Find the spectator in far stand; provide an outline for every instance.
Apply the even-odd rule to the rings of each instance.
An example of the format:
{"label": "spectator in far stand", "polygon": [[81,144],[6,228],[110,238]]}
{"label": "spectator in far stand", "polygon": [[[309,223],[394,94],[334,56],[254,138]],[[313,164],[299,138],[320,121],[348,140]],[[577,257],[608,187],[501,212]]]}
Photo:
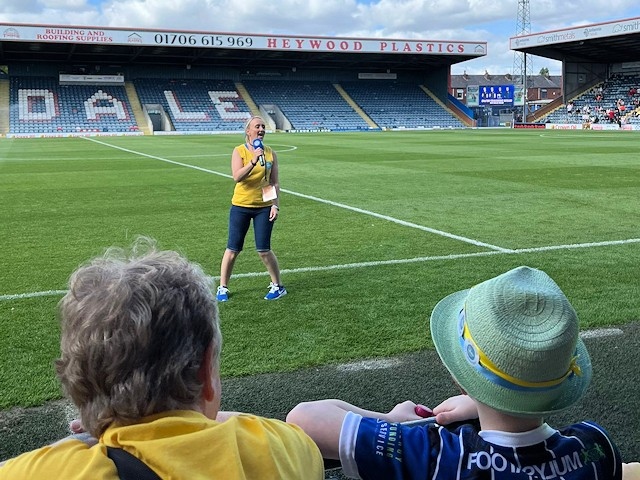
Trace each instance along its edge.
{"label": "spectator in far stand", "polygon": [[620,115],[622,115],[625,113],[626,109],[626,105],[624,100],[623,99],[619,99],[617,104],[617,108]]}

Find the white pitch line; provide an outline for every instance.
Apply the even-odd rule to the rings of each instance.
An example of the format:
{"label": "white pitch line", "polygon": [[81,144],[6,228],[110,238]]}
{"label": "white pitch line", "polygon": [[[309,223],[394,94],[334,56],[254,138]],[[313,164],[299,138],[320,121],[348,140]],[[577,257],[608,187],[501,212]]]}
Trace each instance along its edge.
{"label": "white pitch line", "polygon": [[583,339],[599,338],[623,335],[624,331],[618,328],[602,328],[600,329],[588,330],[580,333],[580,337]]}
{"label": "white pitch line", "polygon": [[[640,243],[640,238],[631,238],[633,239],[596,242],[518,249],[506,252],[491,251],[421,257],[353,263],[311,267],[304,267],[281,270],[282,274],[291,274],[324,271],[362,268],[433,261],[446,260],[507,254],[521,254],[583,248],[593,248]],[[5,301],[44,296],[64,295],[67,290],[48,290],[50,291],[0,295],[0,301]],[[252,272],[232,275],[233,279],[267,276],[268,272]],[[211,277],[217,279],[219,277]]]}
{"label": "white pitch line", "polygon": [[[435,229],[374,212],[309,195],[304,194],[286,189],[279,189],[283,192],[292,195],[352,211],[370,216],[401,225],[413,228],[456,240],[504,253],[511,253],[513,250],[497,246],[476,240]],[[228,178],[232,178],[232,176],[227,174],[156,156],[112,145],[95,139],[90,137],[80,137],[86,140],[129,153],[185,167]]]}
{"label": "white pitch line", "polygon": [[[286,274],[304,273],[311,272],[350,269],[392,265],[427,262],[429,261],[446,260],[475,257],[509,253],[513,253],[513,251],[508,252],[492,251],[487,251],[483,252],[478,252],[463,254],[455,254],[424,257],[418,257],[403,259],[398,259],[375,261],[351,263],[347,264],[337,264],[325,266],[307,267],[302,267],[298,268],[281,270],[281,273]],[[251,272],[242,274],[233,274],[231,278],[249,278],[263,276],[268,276],[268,272]]]}
{"label": "white pitch line", "polygon": [[380,359],[367,360],[345,364],[337,365],[336,368],[338,371],[349,372],[353,371],[374,370],[386,369],[401,366],[403,362],[398,358],[382,358]]}
{"label": "white pitch line", "polygon": [[5,301],[21,299],[26,299],[38,297],[52,296],[61,295],[65,295],[67,292],[67,290],[47,290],[49,291],[31,292],[19,294],[12,294],[0,295],[0,301]]}
{"label": "white pitch line", "polygon": [[[355,372],[371,370],[381,370],[393,368],[401,368],[404,362],[400,358],[392,357],[385,357],[385,358],[366,360],[358,362],[349,363],[336,365],[336,370],[340,372]],[[579,333],[581,339],[599,339],[607,337],[623,335],[624,331],[618,328],[602,328],[600,329],[586,330]]]}
{"label": "white pitch line", "polygon": [[204,168],[184,163],[171,160],[153,155],[148,154],[109,144],[95,139],[90,137],[80,137],[86,140],[129,153],[140,156],[164,162],[193,169],[207,173],[218,175],[227,178],[233,178],[231,175],[219,172],[214,171]]}
{"label": "white pitch line", "polygon": [[507,253],[513,252],[513,249],[508,249],[465,237],[442,231],[385,215],[340,203],[327,200],[317,197],[291,191],[285,189],[281,189],[283,192],[303,198],[313,200],[320,203],[323,203],[370,216],[394,223],[424,231],[478,246],[484,247],[498,252]]}
{"label": "white pitch line", "polygon": [[[563,245],[538,247],[512,250],[506,251],[491,251],[421,257],[364,262],[314,267],[303,267],[292,269],[285,269],[280,272],[290,274],[322,271],[361,268],[380,266],[414,263],[443,260],[449,260],[493,255],[500,254],[519,254],[541,252],[558,250],[562,250],[620,245],[636,243],[640,243],[640,238],[633,239]],[[263,276],[267,276],[269,272],[251,272],[243,274],[233,274],[232,278],[249,278]]]}
{"label": "white pitch line", "polygon": [[519,249],[514,250],[514,253],[523,253],[538,252],[550,250],[584,248],[604,246],[619,245],[636,243],[640,243],[640,238],[631,238],[633,239],[621,240],[616,240],[599,242],[595,242],[575,244],[560,245],[556,246],[538,247],[531,248]]}

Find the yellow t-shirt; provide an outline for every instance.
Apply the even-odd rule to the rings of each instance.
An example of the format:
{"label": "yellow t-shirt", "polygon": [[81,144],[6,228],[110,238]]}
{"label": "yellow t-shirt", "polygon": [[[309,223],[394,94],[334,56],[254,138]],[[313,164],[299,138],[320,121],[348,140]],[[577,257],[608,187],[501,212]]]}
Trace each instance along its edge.
{"label": "yellow t-shirt", "polygon": [[[273,152],[270,146],[264,146],[265,165],[261,166],[259,162],[243,180],[236,183],[232,200],[233,205],[251,208],[258,208],[271,205],[273,201],[263,201],[262,196],[262,187],[269,185],[273,163]],[[253,158],[252,152],[243,144],[237,147],[242,159],[244,166],[251,162]]]}
{"label": "yellow t-shirt", "polygon": [[105,446],[122,448],[141,460],[163,479],[181,480],[219,479],[268,480],[311,480],[324,478],[324,464],[319,450],[313,441],[299,427],[277,420],[243,414],[221,423],[209,419],[199,413],[191,411],[174,411],[148,417],[140,423],[129,426],[108,428],[95,446],[89,447],[81,441],[73,439],[26,453],[8,461],[0,470],[0,480],[49,480],[53,478],[68,480],[88,479],[95,480],[118,480],[118,475],[114,464],[107,456]]}

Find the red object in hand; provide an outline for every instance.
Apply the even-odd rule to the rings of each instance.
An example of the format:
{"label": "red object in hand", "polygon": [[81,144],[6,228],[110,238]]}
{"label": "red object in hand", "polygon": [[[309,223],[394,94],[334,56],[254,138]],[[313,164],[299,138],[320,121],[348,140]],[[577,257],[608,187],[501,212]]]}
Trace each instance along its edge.
{"label": "red object in hand", "polygon": [[421,417],[426,418],[434,416],[434,414],[432,410],[427,407],[420,405],[416,405],[415,409],[414,410],[416,414],[417,415]]}

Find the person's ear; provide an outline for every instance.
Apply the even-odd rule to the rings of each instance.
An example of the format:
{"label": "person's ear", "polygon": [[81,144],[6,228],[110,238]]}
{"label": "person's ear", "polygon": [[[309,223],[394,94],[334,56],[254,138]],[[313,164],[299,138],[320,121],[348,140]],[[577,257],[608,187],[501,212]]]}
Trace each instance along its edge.
{"label": "person's ear", "polygon": [[215,391],[213,375],[214,366],[213,365],[212,345],[210,342],[204,353],[200,368],[198,372],[198,377],[203,385],[202,396],[205,401],[212,401],[216,393]]}

